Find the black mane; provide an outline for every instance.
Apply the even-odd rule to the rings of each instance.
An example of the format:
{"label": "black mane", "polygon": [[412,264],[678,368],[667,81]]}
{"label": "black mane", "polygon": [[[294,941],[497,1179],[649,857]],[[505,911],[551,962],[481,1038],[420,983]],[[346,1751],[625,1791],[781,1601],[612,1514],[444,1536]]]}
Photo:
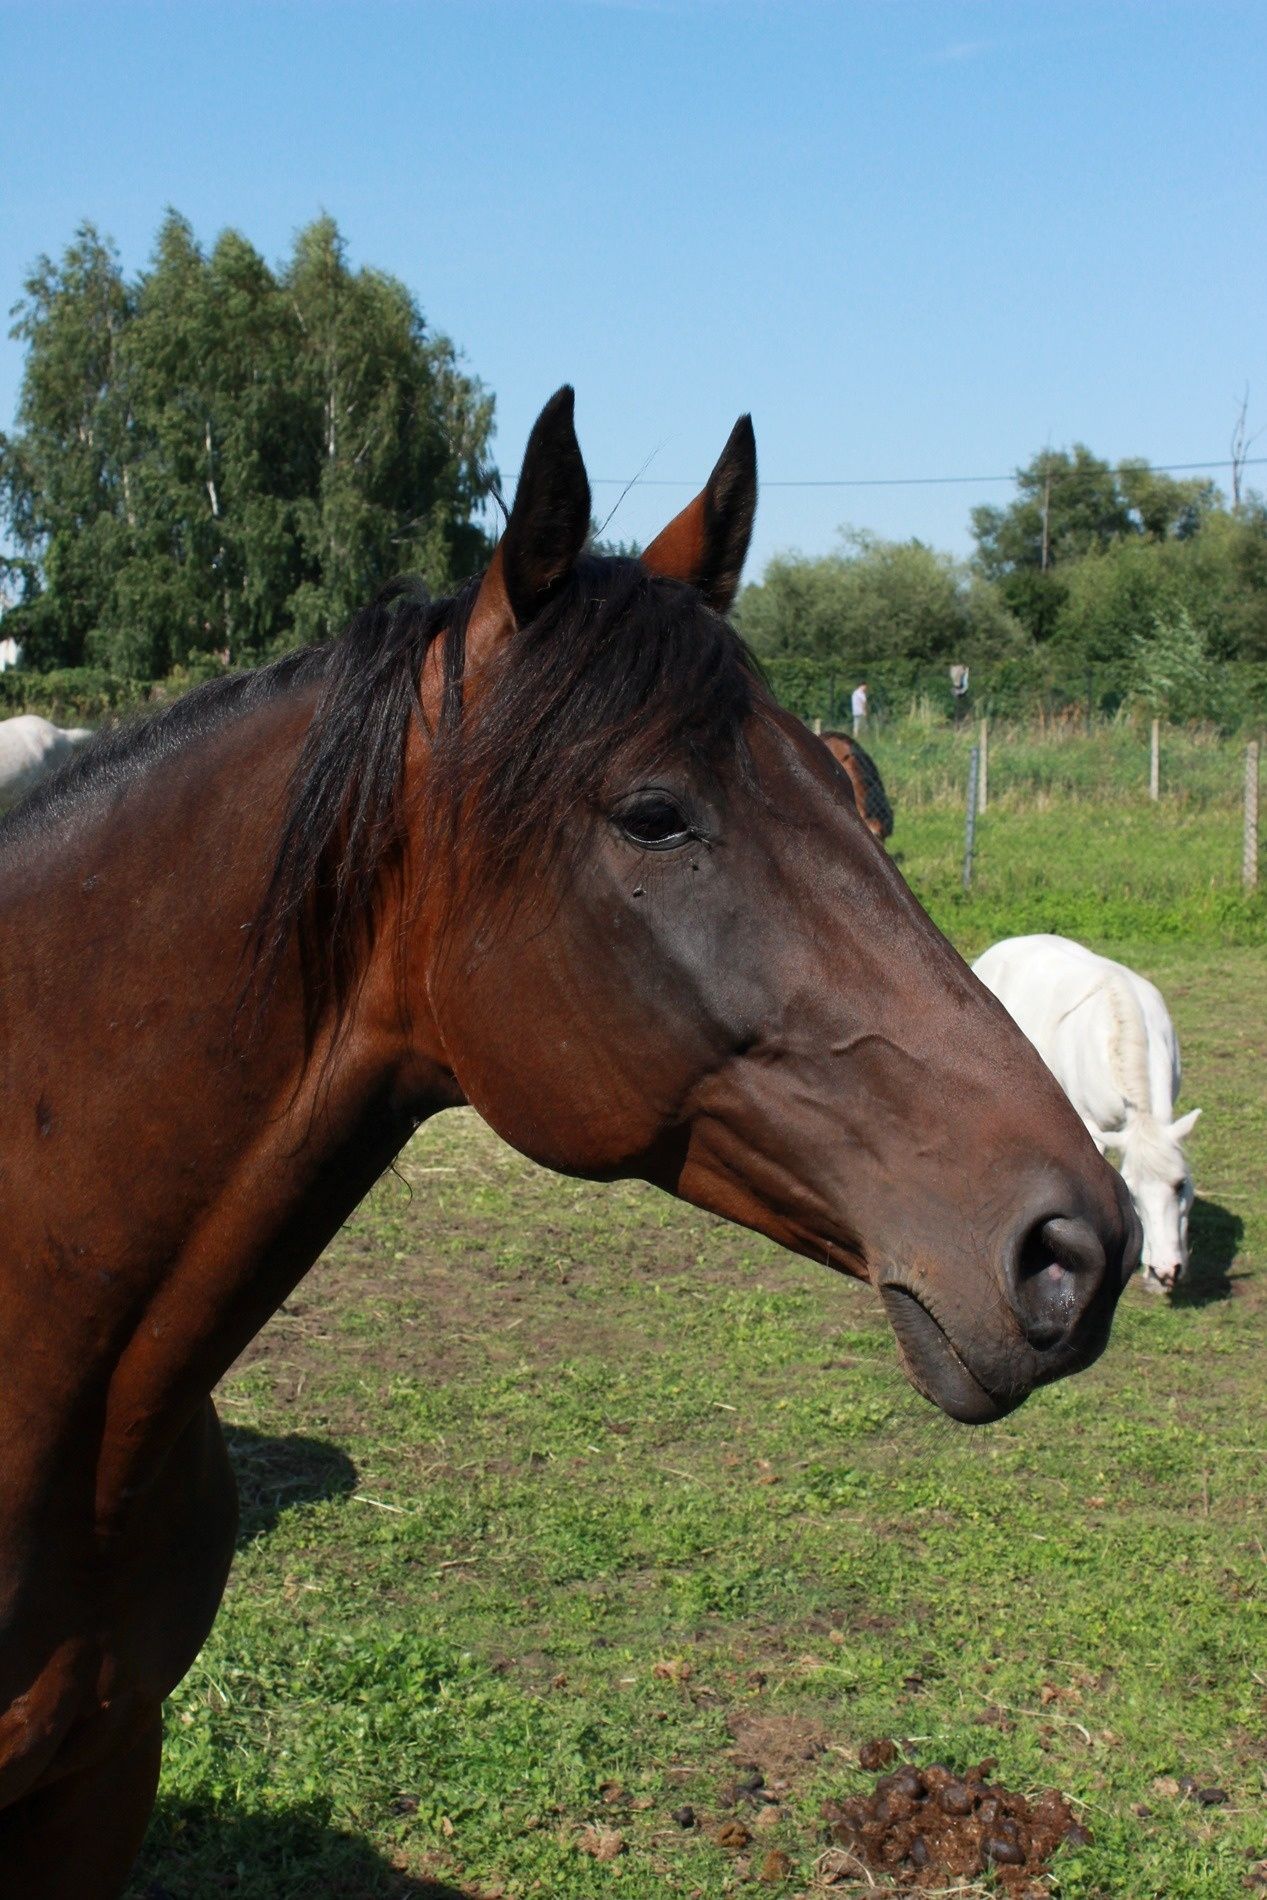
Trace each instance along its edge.
{"label": "black mane", "polygon": [[[527,886],[580,835],[572,815],[595,809],[617,756],[649,765],[670,755],[709,770],[746,755],[741,732],[759,690],[757,670],[740,638],[684,584],[651,576],[637,561],[583,556],[538,617],[515,633],[483,676],[475,705],[464,709],[462,687],[466,625],[479,582],[432,601],[416,582],[394,581],[357,615],[337,641],[195,689],[162,713],[101,736],[37,788],[0,824],[0,849],[113,795],[161,761],[282,694],[317,682],[317,704],[290,782],[287,812],[252,939],[253,968],[266,993],[288,947],[299,940],[309,1039],[332,1006],[340,1014],[355,981],[383,877],[398,863],[406,834],[421,826],[437,865],[460,836],[477,900]],[[433,724],[425,809],[405,809],[403,764],[410,730],[424,719],[419,693],[424,662],[435,638],[446,629],[442,706]]]}

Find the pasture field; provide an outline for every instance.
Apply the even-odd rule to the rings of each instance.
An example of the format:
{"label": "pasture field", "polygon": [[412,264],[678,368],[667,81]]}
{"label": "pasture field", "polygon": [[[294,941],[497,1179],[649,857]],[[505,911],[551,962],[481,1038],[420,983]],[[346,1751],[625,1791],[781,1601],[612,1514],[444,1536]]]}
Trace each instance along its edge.
{"label": "pasture field", "polygon": [[[1267,1860],[1267,924],[1238,894],[1238,818],[1232,799],[999,801],[982,824],[977,888],[958,893],[959,811],[932,797],[903,804],[900,774],[883,758],[896,789],[903,870],[967,955],[1009,930],[1064,926],[1157,979],[1178,1022],[1186,1059],[1185,1103],[1206,1110],[1193,1140],[1195,1274],[1173,1306],[1130,1288],[1107,1355],[1090,1373],[1037,1394],[1014,1417],[973,1433],[940,1418],[904,1384],[875,1295],[640,1186],[590,1187],[533,1170],[464,1111],[425,1128],[220,1389],[245,1509],[226,1605],[202,1656],[170,1702],[162,1794],[131,1900],[371,1900],[377,1896],[638,1896],[871,1892],[865,1884],[826,1886],[819,1803],[870,1784],[855,1766],[859,1742],[888,1735],[960,1768],[991,1755],[1009,1786],[1066,1790],[1095,1838],[1056,1857],[1053,1890],[1066,1900],[1232,1900]],[[774,1802],[726,1806],[754,1764]],[[718,1823],[739,1818],[753,1839],[738,1850],[717,1844]],[[1205,1807],[1176,1787],[1185,1774],[1227,1798]]]}
{"label": "pasture field", "polygon": [[[1054,720],[990,720],[990,796],[1010,809],[1033,805],[1049,809],[1053,801],[1146,803],[1149,763],[1148,722],[1124,717],[1099,721],[1088,734],[1079,717],[1069,714]],[[957,727],[926,712],[916,701],[907,716],[870,727],[861,738],[893,783],[905,810],[964,801],[969,748],[978,740],[979,720],[967,716]],[[1212,727],[1163,725],[1160,734],[1160,786],[1163,803],[1171,812],[1193,807],[1230,807],[1239,798],[1245,742],[1253,733],[1228,738]]]}

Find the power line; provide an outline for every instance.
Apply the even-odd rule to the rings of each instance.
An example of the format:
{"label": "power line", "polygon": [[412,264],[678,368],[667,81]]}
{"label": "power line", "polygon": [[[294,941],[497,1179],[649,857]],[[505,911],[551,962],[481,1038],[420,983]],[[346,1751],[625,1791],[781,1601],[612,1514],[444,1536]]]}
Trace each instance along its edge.
{"label": "power line", "polygon": [[[975,486],[998,483],[1014,484],[1018,478],[1017,470],[1007,474],[885,478],[797,479],[760,479],[761,489],[840,489],[967,485]],[[1167,464],[1146,463],[1149,472],[1173,474],[1221,469],[1267,465],[1267,456],[1241,459],[1238,463],[1228,459]],[[664,488],[698,488],[700,478],[603,478],[590,476],[591,486],[606,486]],[[1053,472],[1053,479],[1079,474],[1077,469]],[[519,480],[517,473],[506,478],[510,483]]]}

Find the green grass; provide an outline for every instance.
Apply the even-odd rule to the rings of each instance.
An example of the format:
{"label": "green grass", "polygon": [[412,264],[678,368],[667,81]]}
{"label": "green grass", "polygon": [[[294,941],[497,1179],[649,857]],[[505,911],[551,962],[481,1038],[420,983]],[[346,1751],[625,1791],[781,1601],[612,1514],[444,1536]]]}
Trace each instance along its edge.
{"label": "green grass", "polygon": [[868,738],[894,796],[897,823],[891,846],[906,876],[941,926],[971,955],[1002,935],[1050,929],[1101,944],[1169,942],[1267,944],[1267,902],[1245,894],[1241,883],[1244,746],[1200,730],[1164,728],[1160,801],[1147,799],[1148,734],[1122,722],[1103,726],[1090,738],[1066,726],[998,725],[991,735],[989,806],[977,824],[971,892],[962,889],[967,769],[976,730],[904,720]]}
{"label": "green grass", "polygon": [[[1039,1393],[1014,1417],[973,1434],[939,1418],[904,1385],[875,1296],[638,1186],[589,1187],[532,1170],[467,1114],[443,1117],[419,1137],[221,1389],[246,1503],[241,1546],[223,1611],[201,1659],[171,1700],[161,1803],[132,1893],[183,1900],[408,1895],[721,1896],[755,1881],[767,1847],[786,1849],[792,1877],[755,1891],[817,1892],[821,1799],[860,1787],[856,1744],[877,1734],[911,1738],[919,1756],[965,1765],[989,1753],[1010,1786],[1059,1786],[1082,1806],[1095,1844],[1057,1857],[1055,1890],[1066,1900],[1230,1900],[1267,1846],[1267,1549],[1265,1073],[1267,957],[1260,909],[1238,902],[1233,809],[998,808],[982,825],[980,879],[966,907],[957,896],[957,814],[933,802],[898,813],[905,872],[969,954],[1006,928],[1076,928],[1159,981],[1185,1044],[1185,1102],[1206,1109],[1195,1137],[1197,1286],[1175,1307],[1129,1291],[1108,1354],[1089,1374]],[[737,1856],[712,1839],[738,1765],[755,1762],[778,1793],[773,1827]],[[1227,1790],[1228,1804],[1205,1809],[1166,1790],[1183,1773]],[[583,1851],[591,1827],[617,1829],[624,1851],[608,1862]],[[686,1832],[671,1817],[684,1802],[706,1823]]]}
{"label": "green grass", "polygon": [[977,827],[971,892],[963,890],[964,812],[938,805],[899,818],[892,845],[907,879],[943,929],[971,954],[1007,934],[1051,929],[1099,945],[1182,943],[1216,949],[1230,943],[1267,945],[1267,904],[1262,895],[1247,897],[1241,887],[1241,823],[1239,815],[1215,809],[1158,810],[1154,805],[1066,804],[1049,811],[990,809]]}

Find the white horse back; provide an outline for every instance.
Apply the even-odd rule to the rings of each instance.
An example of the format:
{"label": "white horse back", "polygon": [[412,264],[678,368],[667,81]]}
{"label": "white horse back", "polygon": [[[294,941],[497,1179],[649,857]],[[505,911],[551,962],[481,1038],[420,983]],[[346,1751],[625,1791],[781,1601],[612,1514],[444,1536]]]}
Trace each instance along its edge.
{"label": "white horse back", "polygon": [[1070,939],[1042,934],[1006,939],[986,951],[973,967],[1041,1054],[1084,1119],[1107,1132],[1120,1131],[1132,1111],[1169,1122],[1179,1084],[1178,1042],[1165,1003],[1156,987],[1134,971]]}
{"label": "white horse back", "polygon": [[92,736],[89,728],[63,729],[38,715],[24,714],[0,721],[0,797],[11,798],[23,791],[41,775],[61,764],[78,744]]}

